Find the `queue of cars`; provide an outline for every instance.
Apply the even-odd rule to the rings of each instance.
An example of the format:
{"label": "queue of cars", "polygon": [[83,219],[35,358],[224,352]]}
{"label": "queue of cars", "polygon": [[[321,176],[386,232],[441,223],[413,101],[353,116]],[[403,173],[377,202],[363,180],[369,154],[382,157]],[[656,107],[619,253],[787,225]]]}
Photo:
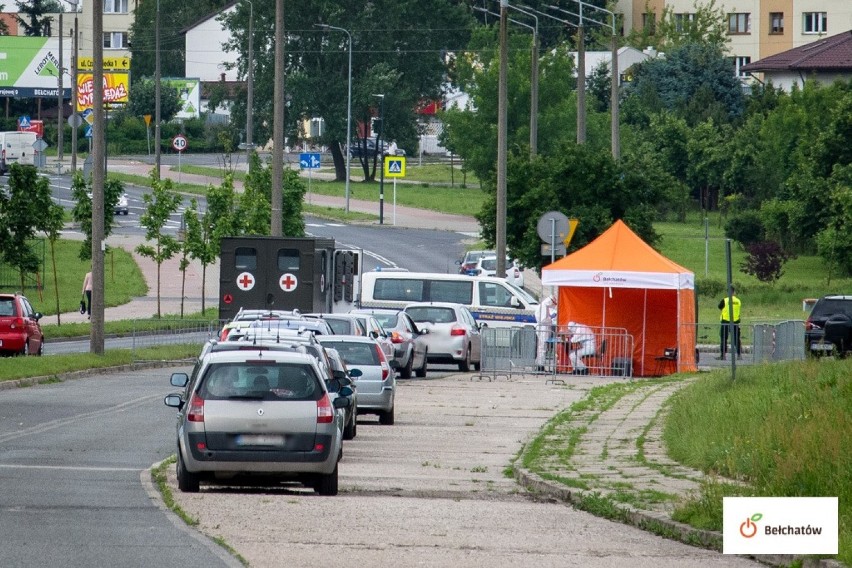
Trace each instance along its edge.
{"label": "queue of cars", "polygon": [[381,425],[395,424],[396,375],[425,377],[428,361],[458,364],[461,370],[478,368],[481,356],[479,329],[467,307],[455,304],[411,305],[409,310],[360,310],[341,318],[336,314],[301,314],[297,311],[240,310],[234,320],[224,326],[218,338],[205,343],[191,373],[173,373],[170,384],[182,390],[167,395],[163,403],[178,410],[176,430],[178,487],[182,492],[199,492],[201,484],[238,485],[301,483],[321,495],[338,494],[338,463],[343,456],[343,441],[356,438],[358,415],[376,414]]}
{"label": "queue of cars", "polygon": [[[463,258],[456,263],[460,266],[459,273],[471,276],[496,276],[497,256],[495,250],[472,250],[467,252]],[[505,265],[506,275],[505,277],[506,281],[520,288],[524,287],[524,271],[517,261],[507,256]]]}

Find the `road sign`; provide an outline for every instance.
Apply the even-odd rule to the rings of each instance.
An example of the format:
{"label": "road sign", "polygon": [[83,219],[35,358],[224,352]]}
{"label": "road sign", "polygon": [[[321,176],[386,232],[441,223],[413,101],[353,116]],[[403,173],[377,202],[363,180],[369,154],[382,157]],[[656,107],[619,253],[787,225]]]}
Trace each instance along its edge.
{"label": "road sign", "polygon": [[39,138],[32,144],[33,149],[39,152],[43,152],[48,146],[48,145],[43,139]]}
{"label": "road sign", "polygon": [[92,138],[93,136],[93,126],[90,125],[86,127],[84,135],[85,138]]}
{"label": "road sign", "polygon": [[79,114],[75,112],[70,115],[67,120],[69,127],[76,128],[82,125],[83,120]]}
{"label": "road sign", "polygon": [[176,151],[181,152],[186,150],[188,146],[188,141],[186,137],[178,133],[172,140],[172,146]]}
{"label": "road sign", "polygon": [[567,236],[564,238],[563,243],[565,247],[569,246],[577,228],[579,222],[578,219],[569,219],[569,228]]}
{"label": "road sign", "polygon": [[319,169],[321,161],[320,158],[320,153],[300,153],[299,157],[300,167],[302,169]]}
{"label": "road sign", "polygon": [[[103,70],[129,70],[130,66],[130,57],[103,57]],[[92,57],[81,57],[79,60],[78,69],[91,71],[94,67],[94,61]]]}
{"label": "road sign", "polygon": [[151,114],[146,114],[142,116],[146,124],[146,127],[149,127],[151,122],[152,116]]}
{"label": "road sign", "polygon": [[568,234],[569,230],[569,222],[567,216],[558,211],[551,211],[542,215],[539,219],[537,225],[537,234],[546,244],[554,244],[554,238],[557,243],[562,242]]}
{"label": "road sign", "polygon": [[541,256],[551,256],[551,250],[554,256],[564,256],[566,253],[566,248],[564,244],[559,244],[555,246],[548,244],[541,244]]}
{"label": "road sign", "polygon": [[394,178],[400,178],[405,177],[406,162],[405,157],[395,156],[384,156],[384,173],[385,177]]}
{"label": "road sign", "polygon": [[90,107],[82,111],[81,115],[84,121],[90,125],[94,124],[94,118],[93,109]]}
{"label": "road sign", "polygon": [[30,116],[26,115],[22,115],[18,120],[19,129],[20,128],[29,128],[31,124],[30,123]]}

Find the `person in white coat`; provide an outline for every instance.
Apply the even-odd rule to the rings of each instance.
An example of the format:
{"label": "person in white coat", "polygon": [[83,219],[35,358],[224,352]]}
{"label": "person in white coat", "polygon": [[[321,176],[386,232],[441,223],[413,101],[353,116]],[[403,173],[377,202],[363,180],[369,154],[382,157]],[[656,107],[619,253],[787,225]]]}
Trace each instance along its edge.
{"label": "person in white coat", "polygon": [[538,370],[544,370],[545,363],[547,358],[548,342],[554,335],[554,332],[557,321],[557,306],[555,294],[551,294],[539,303],[537,313],[537,344],[536,363]]}
{"label": "person in white coat", "polygon": [[583,357],[595,354],[596,350],[595,336],[593,330],[588,326],[581,323],[571,321],[568,324],[569,357],[573,369],[571,374],[582,375],[588,375],[588,369],[583,359]]}

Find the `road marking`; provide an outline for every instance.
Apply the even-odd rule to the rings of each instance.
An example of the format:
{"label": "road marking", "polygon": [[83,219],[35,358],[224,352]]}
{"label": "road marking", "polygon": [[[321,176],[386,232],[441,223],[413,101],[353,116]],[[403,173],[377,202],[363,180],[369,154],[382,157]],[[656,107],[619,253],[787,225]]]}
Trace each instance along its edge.
{"label": "road marking", "polygon": [[481,235],[477,232],[461,232],[457,231],[457,234],[470,237],[478,237]]}
{"label": "road marking", "polygon": [[36,465],[2,464],[0,464],[0,469],[13,469],[36,470],[51,470],[74,471],[89,471],[112,472],[140,472],[146,468],[111,467],[74,466],[58,466]]}

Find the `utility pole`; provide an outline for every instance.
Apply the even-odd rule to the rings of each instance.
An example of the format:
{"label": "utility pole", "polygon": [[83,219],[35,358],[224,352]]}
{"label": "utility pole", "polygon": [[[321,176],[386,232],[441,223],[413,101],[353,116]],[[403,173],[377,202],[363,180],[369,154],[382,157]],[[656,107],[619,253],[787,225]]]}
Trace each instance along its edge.
{"label": "utility pole", "polygon": [[64,70],[63,49],[64,30],[63,23],[63,12],[59,12],[59,38],[58,57],[59,61],[58,80],[58,92],[57,96],[58,102],[58,116],[57,145],[58,173],[61,173],[61,164],[63,157],[64,112],[63,107],[64,102],[63,89],[63,74]]}
{"label": "utility pole", "polygon": [[246,140],[247,158],[254,149],[253,140],[253,3],[249,0],[244,0],[249,3],[250,9],[248,28],[248,47],[247,74],[247,105],[246,128]]}
{"label": "utility pole", "polygon": [[496,248],[497,262],[495,276],[499,278],[504,278],[506,274],[507,188],[507,120],[508,99],[507,84],[508,50],[508,0],[500,0],[500,28],[499,35],[500,51],[498,95],[498,138],[497,161],[496,216]]}
{"label": "utility pole", "polygon": [[103,0],[92,0],[93,58],[93,132],[92,209],[92,242],[91,246],[92,268],[92,286],[90,348],[92,353],[100,355],[104,354],[104,295],[105,287],[104,254],[105,248],[104,235],[105,211],[104,202],[105,163],[105,134],[106,128],[104,112],[103,67]]}
{"label": "utility pole", "polygon": [[381,160],[380,170],[379,203],[379,224],[382,225],[384,216],[384,162],[385,156],[381,144],[384,128],[384,104],[385,94],[374,94],[373,97],[379,97],[381,101],[380,103],[379,126],[376,143],[376,152]]}
{"label": "utility pole", "polygon": [[577,32],[578,53],[577,76],[577,144],[583,144],[586,142],[586,124],[585,67],[585,37],[582,10],[583,5],[581,3],[580,8],[580,23]]}
{"label": "utility pole", "polygon": [[286,106],[284,99],[284,43],[285,39],[284,28],[284,0],[275,0],[274,94],[273,154],[272,169],[271,206],[271,235],[275,237],[281,237],[283,232],[282,221],[283,195],[283,187],[284,117]]}
{"label": "utility pole", "polygon": [[74,23],[74,38],[73,45],[74,53],[72,65],[71,111],[74,117],[71,131],[72,149],[71,165],[72,175],[77,169],[77,161],[78,127],[77,123],[78,119],[77,107],[78,87],[78,66],[79,44],[78,15],[78,4],[74,3],[75,12]]}
{"label": "utility pole", "polygon": [[[160,180],[161,164],[161,65],[160,42],[160,1],[156,1],[155,28],[155,130],[154,138],[155,142],[155,179]],[[95,37],[101,37],[96,35]]]}

